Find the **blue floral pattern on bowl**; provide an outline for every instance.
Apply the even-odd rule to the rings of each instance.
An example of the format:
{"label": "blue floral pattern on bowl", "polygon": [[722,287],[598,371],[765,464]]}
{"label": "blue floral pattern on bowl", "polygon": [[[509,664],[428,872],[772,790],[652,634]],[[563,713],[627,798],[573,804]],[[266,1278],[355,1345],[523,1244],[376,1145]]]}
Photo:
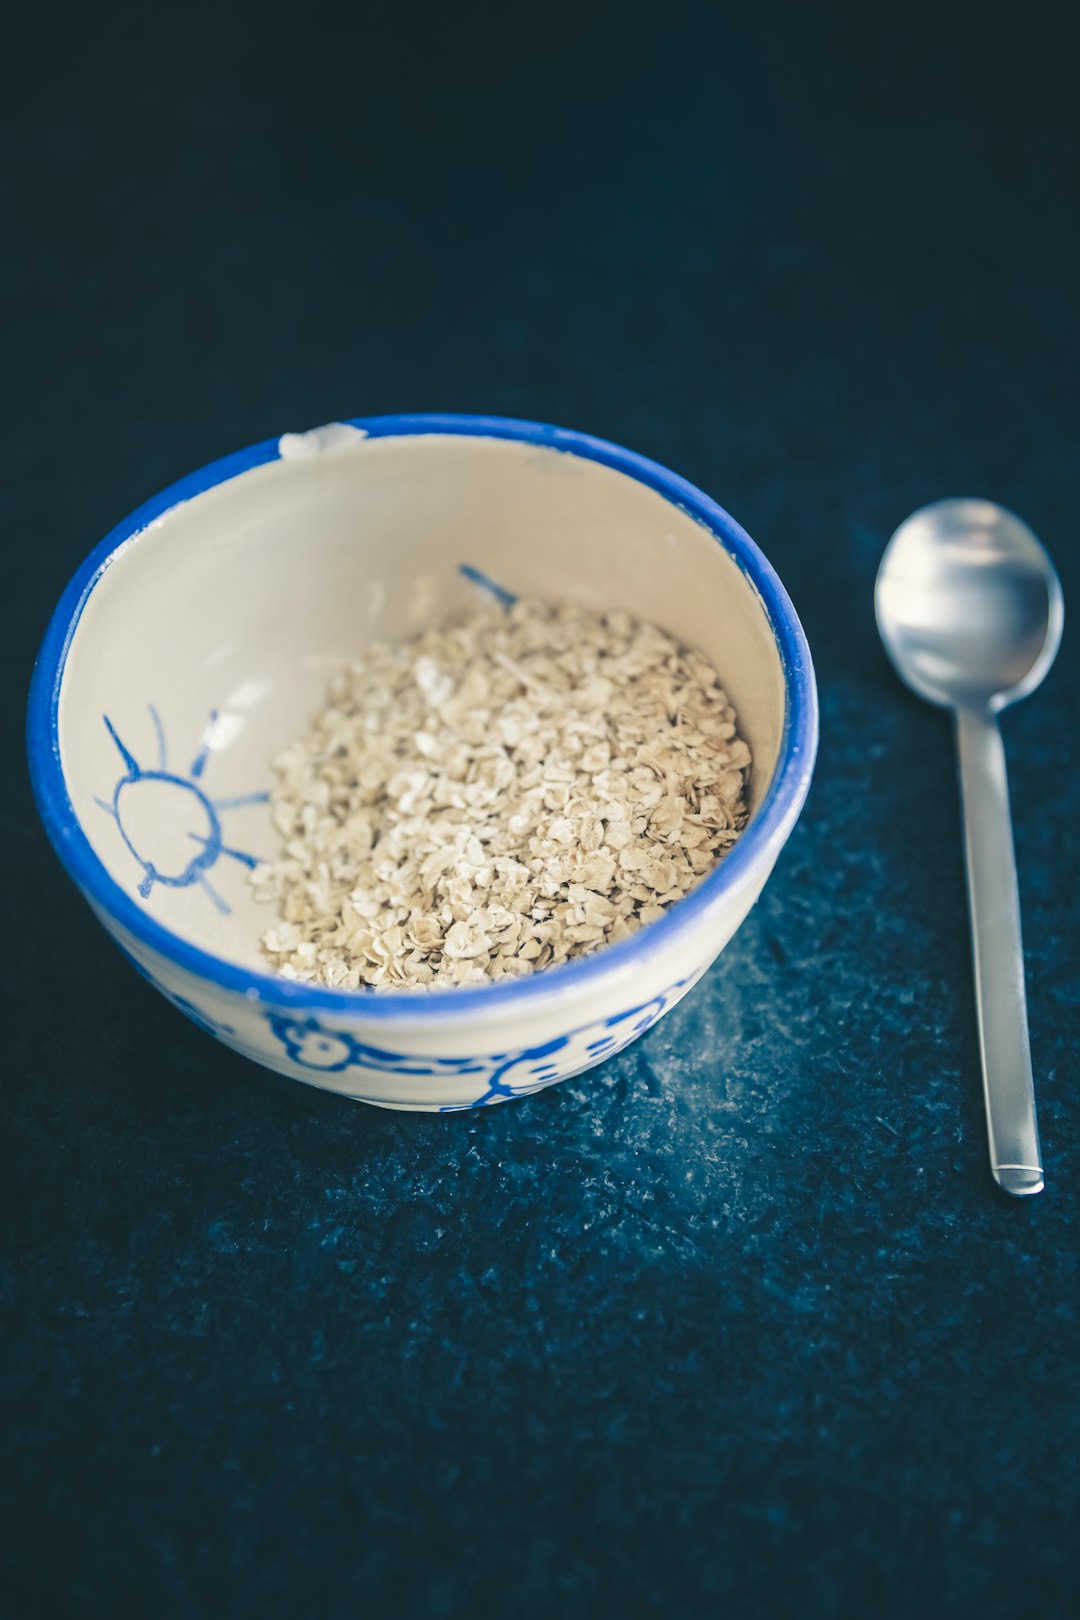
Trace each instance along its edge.
{"label": "blue floral pattern on bowl", "polygon": [[649,1000],[605,1019],[584,1024],[545,1043],[514,1050],[457,1058],[418,1057],[363,1043],[346,1031],[327,1027],[311,1016],[301,1018],[283,1013],[267,1013],[267,1021],[290,1061],[317,1074],[340,1074],[352,1068],[420,1078],[460,1077],[474,1079],[478,1095],[469,1102],[450,1108],[481,1106],[529,1094],[615,1054],[655,1023],[691,981],[685,978]]}

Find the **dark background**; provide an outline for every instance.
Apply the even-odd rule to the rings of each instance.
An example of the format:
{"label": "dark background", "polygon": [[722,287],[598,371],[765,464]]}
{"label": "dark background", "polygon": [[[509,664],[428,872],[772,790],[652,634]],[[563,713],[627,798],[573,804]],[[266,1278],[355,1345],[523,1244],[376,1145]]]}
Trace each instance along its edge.
{"label": "dark background", "polygon": [[[950,727],[899,688],[876,643],[870,600],[877,559],[893,527],[923,501],[982,493],[1016,508],[1045,540],[1078,601],[1078,97],[1065,8],[947,8],[584,4],[579,11],[271,4],[39,10],[6,30],[4,477],[7,733],[4,1197],[5,1615],[189,1617],[547,1615],[1061,1616],[1080,1570],[1076,1040],[1077,638],[1070,629],[1045,688],[1006,720],[1048,1191],[1023,1206],[998,1195],[986,1169]],[[68,574],[115,520],[169,481],[232,447],[340,416],[446,408],[533,416],[609,436],[674,466],[720,499],[767,549],[800,609],[820,671],[823,748],[809,805],[760,904],[701,987],[648,1037],[597,1071],[527,1102],[452,1119],[386,1115],[268,1076],[186,1025],[110,948],[44,843],[21,769],[22,704],[34,649]]]}

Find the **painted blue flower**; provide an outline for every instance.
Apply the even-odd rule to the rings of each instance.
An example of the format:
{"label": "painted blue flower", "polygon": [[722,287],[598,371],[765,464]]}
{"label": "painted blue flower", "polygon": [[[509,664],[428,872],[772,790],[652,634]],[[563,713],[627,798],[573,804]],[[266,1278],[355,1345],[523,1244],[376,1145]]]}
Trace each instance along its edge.
{"label": "painted blue flower", "polygon": [[313,1019],[303,1020],[268,1014],[271,1029],[284,1046],[286,1053],[291,1060],[306,1067],[326,1072],[340,1072],[355,1061],[354,1050],[355,1044],[349,1036],[325,1030]]}

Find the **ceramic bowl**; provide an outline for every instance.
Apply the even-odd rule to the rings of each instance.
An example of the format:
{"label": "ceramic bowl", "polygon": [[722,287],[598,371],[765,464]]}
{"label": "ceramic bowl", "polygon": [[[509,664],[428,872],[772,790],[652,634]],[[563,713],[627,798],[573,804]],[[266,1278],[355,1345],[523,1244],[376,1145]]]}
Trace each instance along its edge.
{"label": "ceramic bowl", "polygon": [[[495,417],[399,416],[346,422],[275,439],[225,458],[177,483],[124,520],[87,559],[67,588],[46,634],[34,673],[29,714],[29,757],[40,814],[59,856],[98,917],[141,973],[196,1024],[230,1046],[276,1071],[371,1103],[405,1109],[454,1110],[521,1096],[598,1064],[641,1034],[691,988],[733,935],[759,894],[805,802],[817,743],[816,693],[808,646],[790,601],[761,551],[719,506],[680,478],[640,456],[580,433]],[[331,674],[370,638],[402,638],[472,598],[489,581],[512,591],[625,609],[653,620],[713,659],[753,754],[749,824],[733,850],[693,893],[629,940],[533,978],[484,987],[392,994],[333,991],[289,982],[270,973],[257,945],[274,912],[251,897],[247,869],[277,848],[267,805],[271,757],[306,726]]]}

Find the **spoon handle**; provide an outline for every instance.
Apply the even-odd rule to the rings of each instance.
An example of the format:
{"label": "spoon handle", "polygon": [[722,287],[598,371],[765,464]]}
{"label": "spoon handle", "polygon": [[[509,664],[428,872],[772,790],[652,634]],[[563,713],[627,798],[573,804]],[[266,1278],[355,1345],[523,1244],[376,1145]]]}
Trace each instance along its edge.
{"label": "spoon handle", "polygon": [[1043,1182],[1029,1043],[1019,903],[1004,750],[996,716],[987,710],[957,709],[957,735],[964,814],[968,892],[974,952],[974,970],[991,1166],[995,1178],[1004,1191],[1019,1196],[1040,1192]]}

